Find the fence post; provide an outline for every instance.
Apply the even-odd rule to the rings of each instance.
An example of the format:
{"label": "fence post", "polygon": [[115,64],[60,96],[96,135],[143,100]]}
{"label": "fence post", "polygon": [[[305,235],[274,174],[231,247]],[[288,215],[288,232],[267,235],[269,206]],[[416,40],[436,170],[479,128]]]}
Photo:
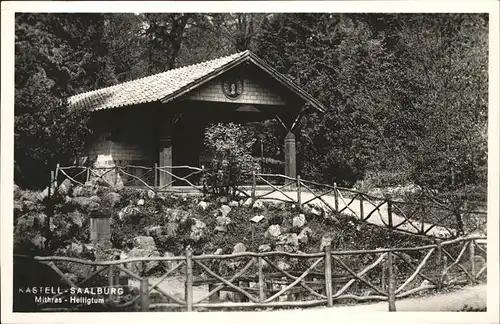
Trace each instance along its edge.
{"label": "fence post", "polygon": [[192,255],[192,251],[190,247],[188,246],[185,251],[186,255],[186,277],[185,288],[186,310],[188,311],[192,311],[193,307],[192,308],[193,302],[193,274]]}
{"label": "fence post", "polygon": [[262,304],[263,303],[266,297],[265,288],[265,280],[263,272],[263,262],[264,262],[263,258],[259,256],[258,259],[258,274],[259,300]]}
{"label": "fence post", "polygon": [[324,273],[325,277],[325,291],[327,298],[327,304],[328,308],[333,306],[333,302],[332,295],[333,297],[332,284],[332,262],[331,249],[331,245],[327,245],[324,249],[325,254],[324,265],[325,269]]}
{"label": "fence post", "polygon": [[252,171],[252,187],[251,194],[252,202],[255,202],[256,196],[256,176],[255,171]]}
{"label": "fence post", "polygon": [[86,178],[85,183],[87,183],[90,179],[90,166],[86,168]]}
{"label": "fence post", "polygon": [[149,311],[149,285],[148,278],[143,278],[140,283],[140,294],[141,308],[141,312],[145,312]]}
{"label": "fence post", "polygon": [[[112,265],[111,264],[108,268],[108,284],[111,289],[115,284],[115,279],[114,266]],[[112,301],[114,298],[113,294],[110,294],[109,297]]]}
{"label": "fence post", "polygon": [[475,246],[474,241],[473,239],[469,241],[469,260],[471,264],[471,268],[472,282],[474,284],[476,283],[475,276],[476,278],[475,259]]}
{"label": "fence post", "polygon": [[300,175],[297,175],[296,181],[297,191],[297,202],[300,210],[302,210],[301,197],[301,190]]}
{"label": "fence post", "polygon": [[392,204],[392,200],[391,196],[388,196],[387,201],[387,207],[388,219],[388,223],[389,229],[393,229],[393,225]]}
{"label": "fence post", "polygon": [[364,197],[362,193],[359,194],[360,210],[360,220],[364,221]]}
{"label": "fence post", "polygon": [[57,183],[59,171],[60,165],[59,163],[56,164],[55,177],[54,175],[55,186],[57,189]]}
{"label": "fence post", "polygon": [[425,214],[426,212],[425,207],[426,206],[422,205],[420,207],[422,213],[421,216],[420,221],[421,223],[420,234],[425,234]]}
{"label": "fence post", "polygon": [[157,170],[157,163],[155,163],[154,166],[154,171],[153,169],[154,175],[154,181],[153,186],[155,193],[157,190],[157,175],[158,177]]}
{"label": "fence post", "polygon": [[395,281],[393,267],[393,256],[391,251],[389,251],[387,256],[388,258],[388,294],[389,312],[394,312],[396,311],[395,300]]}
{"label": "fence post", "polygon": [[335,211],[335,215],[338,216],[339,206],[338,195],[337,188],[337,184],[335,181],[333,185],[334,187],[334,191],[333,189],[334,195],[334,199]]}
{"label": "fence post", "polygon": [[440,238],[435,240],[436,246],[436,253],[435,258],[436,264],[435,264],[437,276],[437,285],[438,285],[437,289],[440,290],[442,289],[442,275],[441,277],[442,267],[441,263],[442,261],[442,249],[441,242]]}
{"label": "fence post", "polygon": [[440,279],[440,283],[442,286],[446,283],[447,271],[447,256],[445,255],[443,255],[442,260],[442,267]]}

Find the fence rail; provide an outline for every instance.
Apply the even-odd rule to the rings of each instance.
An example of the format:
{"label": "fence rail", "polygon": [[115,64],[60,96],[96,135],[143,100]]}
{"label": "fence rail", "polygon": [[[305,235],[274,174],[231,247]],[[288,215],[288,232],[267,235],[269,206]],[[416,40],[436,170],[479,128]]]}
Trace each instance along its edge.
{"label": "fence rail", "polygon": [[[120,260],[94,261],[66,257],[48,256],[29,257],[21,255],[14,255],[15,259],[25,259],[46,265],[52,269],[69,288],[86,287],[85,283],[94,284],[91,280],[99,277],[104,286],[130,288],[139,286],[136,295],[117,296],[100,294],[113,309],[128,308],[133,310],[148,311],[161,308],[191,311],[199,309],[222,309],[297,307],[324,305],[331,307],[343,300],[368,301],[387,301],[389,311],[396,311],[396,300],[430,289],[439,290],[446,286],[485,282],[487,267],[485,237],[466,237],[443,242],[437,239],[435,244],[417,247],[350,251],[337,251],[327,245],[322,252],[306,254],[296,254],[284,252],[273,252],[257,253],[249,252],[227,255],[194,255],[188,247],[184,256],[136,258]],[[151,262],[171,265],[160,277],[152,278],[137,273],[137,265],[143,266]],[[81,272],[82,267],[88,267],[87,275],[76,281],[68,275],[68,264],[78,264]],[[168,279],[176,278],[184,287],[184,292],[178,293],[162,284]],[[228,291],[239,298],[233,302],[222,302],[219,295],[223,291]],[[50,305],[39,303],[39,310],[50,311]],[[195,296],[194,288],[207,287],[204,291]],[[59,297],[65,293],[59,293],[52,297]],[[153,303],[153,292],[157,295]]]}

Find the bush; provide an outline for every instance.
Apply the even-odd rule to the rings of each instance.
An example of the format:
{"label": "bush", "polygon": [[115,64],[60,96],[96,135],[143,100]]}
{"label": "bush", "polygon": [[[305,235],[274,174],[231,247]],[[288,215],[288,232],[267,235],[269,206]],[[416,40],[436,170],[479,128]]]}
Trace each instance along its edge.
{"label": "bush", "polygon": [[215,125],[210,125],[205,132],[205,144],[212,154],[212,158],[209,175],[206,176],[205,182],[208,187],[214,194],[228,196],[237,194],[235,188],[243,182],[250,172],[259,170],[259,166],[254,161],[251,155],[251,150],[254,143],[255,139],[248,130],[240,125],[232,123],[224,124],[220,123]]}

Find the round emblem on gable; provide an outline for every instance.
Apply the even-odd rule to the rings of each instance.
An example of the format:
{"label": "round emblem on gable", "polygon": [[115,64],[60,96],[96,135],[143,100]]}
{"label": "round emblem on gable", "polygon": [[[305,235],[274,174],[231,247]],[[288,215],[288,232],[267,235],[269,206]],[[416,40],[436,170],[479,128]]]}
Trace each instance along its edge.
{"label": "round emblem on gable", "polygon": [[231,99],[235,99],[239,97],[243,92],[243,81],[240,79],[232,78],[230,79],[226,79],[222,81],[222,89],[225,96]]}

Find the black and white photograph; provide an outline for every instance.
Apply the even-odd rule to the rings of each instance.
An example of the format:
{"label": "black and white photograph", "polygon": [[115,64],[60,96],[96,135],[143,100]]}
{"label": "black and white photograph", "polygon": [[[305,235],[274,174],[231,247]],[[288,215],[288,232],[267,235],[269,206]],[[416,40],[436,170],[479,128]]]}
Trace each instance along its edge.
{"label": "black and white photograph", "polygon": [[275,2],[272,7],[263,2],[225,8],[223,2],[176,2],[145,5],[117,1],[100,10],[96,2],[75,2],[48,9],[2,3],[2,43],[2,100],[2,136],[2,323],[59,322],[57,315],[84,317],[104,313],[134,313],[169,320],[194,313],[237,315],[241,318],[268,315],[286,322],[358,316],[374,312],[397,316],[409,323],[425,312],[435,312],[425,319],[431,322],[497,323],[498,315],[498,277],[498,151],[498,94],[491,84],[498,84],[498,2],[485,1],[477,8],[459,10],[450,3],[438,10],[421,10],[394,12],[389,2],[358,2],[357,9],[336,10],[330,1],[301,4],[306,10],[294,10],[300,1]]}

